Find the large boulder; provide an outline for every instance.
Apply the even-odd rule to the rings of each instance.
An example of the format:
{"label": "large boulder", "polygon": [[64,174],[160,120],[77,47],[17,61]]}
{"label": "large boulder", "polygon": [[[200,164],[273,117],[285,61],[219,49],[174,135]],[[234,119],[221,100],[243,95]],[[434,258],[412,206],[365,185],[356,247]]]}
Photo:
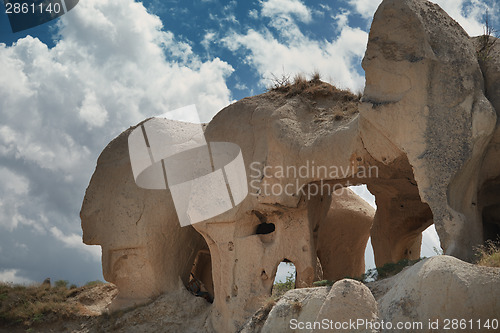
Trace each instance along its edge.
{"label": "large boulder", "polygon": [[[340,332],[349,330],[351,332],[375,333],[378,332],[375,325],[378,321],[378,314],[377,303],[370,290],[361,282],[349,279],[344,279],[335,283],[332,287],[314,321],[325,323],[325,319],[329,322],[329,326],[326,330],[325,327],[312,329],[312,332]],[[354,322],[357,324],[353,327]]]}
{"label": "large boulder", "polygon": [[[491,332],[495,330],[477,326],[478,321],[484,324],[488,320],[497,319],[500,312],[500,288],[500,268],[490,268],[470,264],[449,256],[437,256],[422,261],[406,269],[399,274],[387,280],[377,282],[378,285],[382,284],[381,292],[374,293],[377,298],[380,315],[380,320],[394,324],[398,322],[409,323],[422,322],[424,327],[417,332],[448,332],[451,327],[451,322],[447,331],[444,326],[448,320],[456,319],[466,321],[465,328],[459,332]],[[438,327],[429,327],[429,321],[433,323],[438,322]]]}

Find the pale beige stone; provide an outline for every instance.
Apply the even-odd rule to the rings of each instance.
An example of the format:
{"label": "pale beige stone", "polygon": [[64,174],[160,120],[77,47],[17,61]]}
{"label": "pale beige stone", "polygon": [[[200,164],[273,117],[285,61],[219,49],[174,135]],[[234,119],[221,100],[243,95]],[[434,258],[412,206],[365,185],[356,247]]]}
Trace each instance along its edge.
{"label": "pale beige stone", "polygon": [[[386,284],[383,292],[377,296],[380,319],[389,322],[423,322],[423,329],[415,330],[419,332],[450,332],[444,328],[445,319],[461,319],[468,321],[472,318],[475,325],[479,319],[483,323],[488,319],[498,318],[500,311],[500,288],[500,268],[490,268],[470,264],[449,256],[437,256],[425,260],[405,269],[404,271],[382,283]],[[492,332],[483,327],[481,328],[467,326],[459,332]],[[428,325],[429,319],[433,322],[439,320],[439,330],[429,329]]]}
{"label": "pale beige stone", "polygon": [[[363,63],[366,73],[366,85],[361,106],[353,96],[338,91],[319,81],[298,93],[275,91],[239,101],[220,111],[205,128],[207,142],[231,142],[240,146],[245,164],[250,193],[237,207],[193,226],[180,228],[170,192],[140,189],[134,183],[128,155],[126,131],[108,145],[101,155],[84,200],[81,213],[84,243],[102,245],[104,278],[118,285],[119,293],[111,308],[117,309],[146,302],[158,294],[179,292],[188,284],[191,273],[203,283],[203,287],[215,300],[208,310],[206,328],[221,332],[236,332],[269,299],[278,264],[284,260],[293,262],[297,271],[297,288],[311,287],[313,281],[325,278],[333,280],[363,272],[366,239],[371,236],[377,267],[389,262],[420,257],[421,233],[434,222],[445,252],[470,261],[474,247],[500,233],[499,183],[500,137],[497,122],[500,53],[496,45],[489,63],[479,64],[474,43],[458,24],[436,5],[423,0],[384,0],[374,18]],[[342,196],[331,195],[334,189],[365,183],[376,198],[376,213],[348,190]],[[271,313],[262,330],[284,329],[285,321],[277,317],[283,307],[286,318],[297,317],[285,298]],[[369,295],[356,286],[353,299],[368,299]],[[311,172],[317,165],[337,170],[326,174]],[[435,269],[446,277],[454,272],[453,267]],[[291,292],[302,300],[308,299],[306,290]],[[306,174],[287,174],[287,170],[298,171],[305,167]],[[376,314],[368,301],[367,314]],[[388,302],[397,299],[398,294],[387,298]],[[470,295],[479,285],[471,284]],[[307,304],[310,313],[316,307]]]}
{"label": "pale beige stone", "polygon": [[[367,49],[363,62],[366,75],[366,84],[360,118],[362,132],[363,142],[371,142],[367,149],[377,161],[390,161],[394,158],[396,149],[406,156],[413,170],[421,200],[429,205],[443,247],[446,253],[465,259],[472,259],[473,246],[483,243],[483,227],[477,201],[479,174],[486,147],[493,134],[497,116],[483,92],[483,76],[476,57],[476,51],[467,33],[437,5],[424,0],[384,0],[377,11],[371,27]],[[376,143],[391,142],[387,151],[381,150]]]}

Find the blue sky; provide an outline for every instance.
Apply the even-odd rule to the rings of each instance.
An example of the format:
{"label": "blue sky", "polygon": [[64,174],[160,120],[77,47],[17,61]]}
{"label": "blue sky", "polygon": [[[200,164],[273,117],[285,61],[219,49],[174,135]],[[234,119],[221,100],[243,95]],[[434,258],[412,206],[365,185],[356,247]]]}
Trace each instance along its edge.
{"label": "blue sky", "polygon": [[[380,1],[367,0],[319,1],[292,0],[224,1],[207,0],[185,1],[176,0],[135,2],[131,0],[81,0],[77,6],[61,18],[38,27],[12,34],[5,14],[0,13],[0,212],[0,281],[24,282],[64,279],[80,284],[91,280],[102,279],[99,247],[82,245],[79,212],[84,194],[99,154],[109,141],[125,129],[144,119],[176,108],[195,103],[204,121],[209,121],[217,111],[238,99],[264,92],[272,75],[320,72],[325,80],[356,92],[364,86],[364,73],[360,65],[365,50],[371,18]],[[439,4],[473,36],[482,33],[482,16],[488,6],[492,19],[498,19],[498,1],[439,0]]]}

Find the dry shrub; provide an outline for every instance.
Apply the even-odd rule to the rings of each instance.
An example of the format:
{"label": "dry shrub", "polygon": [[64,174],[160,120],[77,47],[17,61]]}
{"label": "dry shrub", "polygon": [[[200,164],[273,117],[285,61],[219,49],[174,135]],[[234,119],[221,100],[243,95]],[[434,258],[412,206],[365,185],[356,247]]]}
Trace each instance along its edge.
{"label": "dry shrub", "polygon": [[319,72],[314,72],[310,80],[309,80],[302,74],[297,75],[291,80],[289,75],[284,74],[280,77],[273,75],[272,84],[268,87],[268,91],[276,92],[284,94],[288,97],[292,97],[298,95],[304,95],[308,97],[325,97],[344,102],[359,102],[361,95],[359,94],[355,94],[348,90],[340,89],[328,83],[322,81]]}
{"label": "dry shrub", "polygon": [[496,241],[490,240],[486,241],[485,245],[477,247],[476,250],[477,258],[477,264],[482,266],[491,267],[500,267],[500,238]]}

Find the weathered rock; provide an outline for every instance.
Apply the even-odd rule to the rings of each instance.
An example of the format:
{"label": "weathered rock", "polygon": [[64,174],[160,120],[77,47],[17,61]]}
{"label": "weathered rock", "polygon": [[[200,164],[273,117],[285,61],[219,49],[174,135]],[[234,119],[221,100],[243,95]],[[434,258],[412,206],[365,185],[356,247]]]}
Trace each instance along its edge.
{"label": "weathered rock", "polygon": [[131,169],[127,140],[130,129],[121,134],[106,147],[99,157],[96,168],[86,192],[81,212],[83,242],[89,245],[101,245],[103,274],[106,280],[117,285],[119,293],[110,306],[110,310],[121,309],[150,301],[154,297],[166,292],[178,290],[188,283],[192,266],[196,255],[207,246],[201,237],[192,227],[180,228],[169,191],[155,191],[141,189],[135,184]]}
{"label": "weathered rock", "polygon": [[[385,281],[380,281],[386,285],[383,292],[377,294],[378,306],[380,314],[380,319],[394,324],[398,322],[423,322],[423,328],[414,330],[420,332],[449,332],[444,328],[445,320],[456,319],[466,321],[466,329],[459,332],[492,332],[482,327],[473,326],[471,329],[469,320],[472,319],[472,325],[476,325],[478,319],[484,324],[487,319],[491,320],[498,317],[500,310],[500,288],[500,268],[490,268],[470,264],[449,256],[436,256],[422,261],[404,270],[399,274]],[[437,319],[439,323],[439,329],[433,330],[428,327],[429,320],[434,323]]]}
{"label": "weathered rock", "polygon": [[[402,154],[406,155],[414,171],[421,199],[430,206],[436,228],[446,253],[462,258],[471,259],[473,246],[483,242],[481,216],[477,206],[477,193],[480,168],[486,146],[491,138],[496,122],[496,114],[483,92],[483,78],[476,56],[475,48],[466,32],[438,6],[424,0],[384,0],[376,12],[370,32],[368,45],[363,64],[366,74],[366,85],[360,113],[360,125],[363,142],[370,142],[366,147],[374,158],[387,164]],[[381,149],[384,143],[390,143],[387,148]]]}
{"label": "weathered rock", "polygon": [[311,328],[298,329],[289,325],[300,322],[313,322],[321,309],[331,289],[323,286],[319,288],[307,288],[291,290],[284,295],[271,310],[262,328],[261,333],[273,333],[296,332],[310,332]]}

